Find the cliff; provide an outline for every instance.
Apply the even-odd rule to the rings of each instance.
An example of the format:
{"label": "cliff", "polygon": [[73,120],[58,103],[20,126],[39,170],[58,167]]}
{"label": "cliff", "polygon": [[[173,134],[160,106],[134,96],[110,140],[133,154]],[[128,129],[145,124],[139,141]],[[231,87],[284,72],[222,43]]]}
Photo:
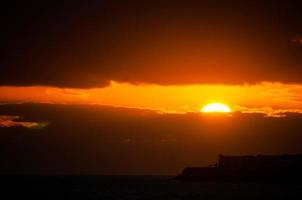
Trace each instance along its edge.
{"label": "cliff", "polygon": [[274,182],[302,182],[302,155],[276,155],[265,156],[261,155],[253,156],[227,156],[219,155],[218,163],[213,167],[194,167],[196,168],[189,167],[184,169],[181,174],[175,177],[176,180],[191,181],[251,181]]}

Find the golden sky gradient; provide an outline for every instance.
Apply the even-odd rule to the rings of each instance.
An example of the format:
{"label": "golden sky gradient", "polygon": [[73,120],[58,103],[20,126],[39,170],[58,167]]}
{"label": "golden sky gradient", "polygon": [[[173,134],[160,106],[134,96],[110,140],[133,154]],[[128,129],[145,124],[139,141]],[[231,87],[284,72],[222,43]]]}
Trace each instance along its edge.
{"label": "golden sky gradient", "polygon": [[183,113],[190,112],[199,112],[202,107],[208,103],[217,102],[223,103],[229,106],[234,111],[257,113],[265,113],[271,116],[278,116],[282,113],[287,112],[302,112],[302,84],[287,84],[276,82],[263,82],[255,84],[233,85],[200,85],[164,86],[152,84],[141,84],[137,85],[126,83],[122,83],[111,81],[110,86],[102,88],[82,89],[74,89],[38,86],[30,87],[0,87],[0,102],[5,103],[21,103],[26,102],[43,103],[66,104],[96,104],[114,106],[156,110],[164,113],[169,112]]}

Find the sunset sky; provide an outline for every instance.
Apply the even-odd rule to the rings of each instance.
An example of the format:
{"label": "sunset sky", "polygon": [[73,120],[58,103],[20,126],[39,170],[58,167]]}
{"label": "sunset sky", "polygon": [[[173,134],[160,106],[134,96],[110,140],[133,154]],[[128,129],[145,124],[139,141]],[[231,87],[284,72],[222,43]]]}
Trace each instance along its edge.
{"label": "sunset sky", "polygon": [[[213,162],[218,154],[281,154],[302,152],[301,142],[302,105],[302,2],[293,0],[284,1],[274,0],[263,1],[257,0],[206,0],[202,1],[184,0],[155,0],[149,1],[123,0],[79,1],[12,2],[2,7],[1,20],[0,122],[1,154],[0,173],[87,173],[110,174],[172,174],[187,166],[197,166]],[[212,103],[220,103],[231,109],[230,113],[215,115],[201,112],[203,108]]]}

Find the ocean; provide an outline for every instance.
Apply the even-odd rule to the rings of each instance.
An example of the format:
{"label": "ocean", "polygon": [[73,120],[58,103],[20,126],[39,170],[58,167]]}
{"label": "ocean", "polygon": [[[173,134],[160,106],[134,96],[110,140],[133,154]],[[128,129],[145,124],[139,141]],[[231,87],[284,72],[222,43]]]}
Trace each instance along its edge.
{"label": "ocean", "polygon": [[8,196],[8,198],[0,198],[3,199],[84,199],[108,199],[129,200],[144,199],[149,200],[153,199],[164,200],[199,199],[205,200],[210,199],[302,199],[302,184],[282,184],[260,183],[219,182],[182,182],[173,180],[167,176],[1,176],[3,186],[1,186],[1,193],[3,197]]}

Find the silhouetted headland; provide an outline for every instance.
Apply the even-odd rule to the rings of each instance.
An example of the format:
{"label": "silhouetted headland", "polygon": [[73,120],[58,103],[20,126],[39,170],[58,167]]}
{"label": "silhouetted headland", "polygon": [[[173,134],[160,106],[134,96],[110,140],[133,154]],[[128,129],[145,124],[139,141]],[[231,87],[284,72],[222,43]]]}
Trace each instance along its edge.
{"label": "silhouetted headland", "polygon": [[176,180],[189,181],[248,181],[271,182],[298,182],[302,183],[302,154],[295,155],[261,155],[231,156],[219,155],[218,161],[215,165],[207,167],[189,167],[184,169],[181,174],[175,177]]}

